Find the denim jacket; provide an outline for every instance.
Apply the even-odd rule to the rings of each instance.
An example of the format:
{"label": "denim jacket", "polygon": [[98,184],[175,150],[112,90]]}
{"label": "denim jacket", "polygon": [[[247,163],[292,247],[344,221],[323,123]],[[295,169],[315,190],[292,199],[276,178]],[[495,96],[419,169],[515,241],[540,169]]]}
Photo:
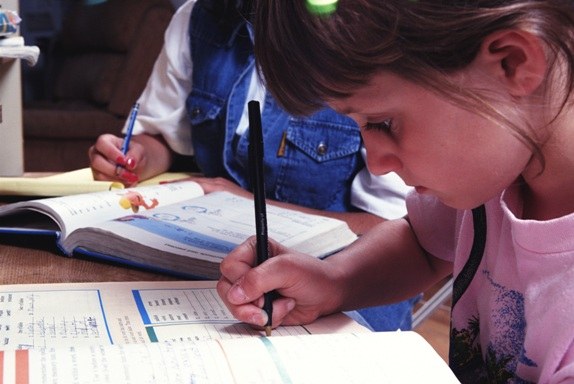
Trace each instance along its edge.
{"label": "denim jacket", "polygon": [[[210,177],[223,177],[233,180],[243,187],[249,189],[248,154],[248,134],[237,136],[236,130],[247,101],[246,97],[252,72],[255,67],[250,25],[243,20],[228,28],[221,28],[211,14],[198,1],[192,12],[189,32],[193,67],[192,90],[185,102],[192,127],[194,150],[197,164],[203,173]],[[360,152],[361,140],[359,128],[354,121],[327,108],[307,118],[292,117],[281,109],[268,93],[262,111],[266,192],[268,198],[323,210],[340,211],[352,210],[350,199],[351,184],[357,172],[365,166]]]}

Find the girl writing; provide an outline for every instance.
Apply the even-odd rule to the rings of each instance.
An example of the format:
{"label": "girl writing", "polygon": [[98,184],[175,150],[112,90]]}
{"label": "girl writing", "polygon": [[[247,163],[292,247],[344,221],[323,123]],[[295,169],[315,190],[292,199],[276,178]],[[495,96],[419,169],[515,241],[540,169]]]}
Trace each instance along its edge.
{"label": "girl writing", "polygon": [[455,276],[451,325],[450,366],[462,382],[572,382],[574,375],[574,135],[572,98],[574,58],[574,9],[570,1],[498,0],[457,1],[453,0],[340,0],[332,15],[310,13],[304,0],[279,1],[259,0],[254,14],[255,53],[268,89],[285,109],[295,114],[307,114],[326,105],[353,118],[361,128],[370,172],[380,175],[393,171],[416,190],[407,197],[408,216],[380,224],[345,250],[323,261],[271,244],[272,259],[253,269],[254,241],[247,241],[222,262],[218,291],[238,319],[261,326],[268,320],[260,307],[262,294],[275,289],[280,296],[274,303],[272,325],[307,323],[326,313],[398,301],[424,290],[451,273]]}

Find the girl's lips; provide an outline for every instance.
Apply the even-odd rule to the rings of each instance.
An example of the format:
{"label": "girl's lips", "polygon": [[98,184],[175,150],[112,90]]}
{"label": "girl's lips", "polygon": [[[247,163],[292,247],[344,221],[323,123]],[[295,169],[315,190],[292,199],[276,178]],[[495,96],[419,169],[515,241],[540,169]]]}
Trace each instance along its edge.
{"label": "girl's lips", "polygon": [[416,186],[414,187],[416,192],[420,194],[422,194],[428,191],[428,190],[429,189],[422,186]]}

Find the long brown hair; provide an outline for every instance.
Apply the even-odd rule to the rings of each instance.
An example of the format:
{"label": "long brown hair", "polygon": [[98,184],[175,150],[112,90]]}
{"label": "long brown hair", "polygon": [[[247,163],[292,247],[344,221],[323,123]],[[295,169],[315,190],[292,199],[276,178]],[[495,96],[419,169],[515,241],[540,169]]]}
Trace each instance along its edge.
{"label": "long brown hair", "polygon": [[537,153],[536,143],[527,132],[531,129],[515,122],[494,108],[488,97],[473,90],[461,89],[449,81],[447,75],[470,64],[479,50],[483,39],[496,30],[520,28],[537,35],[548,45],[549,68],[553,68],[556,60],[564,61],[567,71],[561,78],[566,101],[574,87],[572,72],[574,65],[574,7],[571,1],[559,0],[339,0],[336,11],[330,15],[316,15],[309,11],[304,0],[256,0],[254,20],[255,36],[255,54],[267,87],[284,108],[294,114],[308,114],[321,107],[327,100],[347,97],[379,71],[386,70],[426,87],[450,99],[464,107],[474,110],[510,128]]}

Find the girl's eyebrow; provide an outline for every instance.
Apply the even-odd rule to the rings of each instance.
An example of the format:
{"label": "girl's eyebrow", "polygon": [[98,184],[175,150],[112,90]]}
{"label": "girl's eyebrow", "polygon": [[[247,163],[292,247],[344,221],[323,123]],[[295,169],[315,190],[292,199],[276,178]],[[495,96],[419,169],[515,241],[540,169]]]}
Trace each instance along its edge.
{"label": "girl's eyebrow", "polygon": [[331,106],[332,108],[333,109],[340,114],[347,115],[353,113],[358,113],[359,111],[352,107],[337,108],[336,106]]}

